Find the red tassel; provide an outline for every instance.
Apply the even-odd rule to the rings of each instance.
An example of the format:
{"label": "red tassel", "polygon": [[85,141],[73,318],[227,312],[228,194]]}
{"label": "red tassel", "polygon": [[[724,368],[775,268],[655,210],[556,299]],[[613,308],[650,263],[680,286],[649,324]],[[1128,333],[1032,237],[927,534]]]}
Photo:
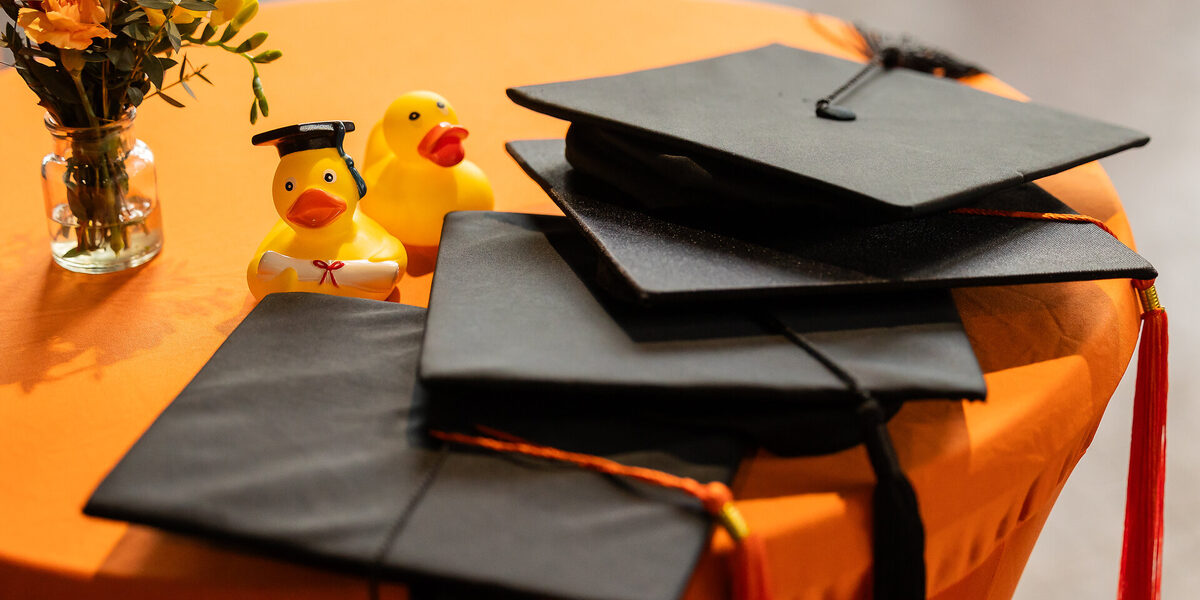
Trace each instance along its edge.
{"label": "red tassel", "polygon": [[731,565],[733,589],[733,600],[771,600],[772,596],[768,584],[769,580],[765,545],[760,535],[752,533],[737,543],[731,558]]}
{"label": "red tassel", "polygon": [[735,543],[735,547],[730,557],[730,567],[732,582],[732,600],[772,600],[769,585],[768,563],[764,540],[755,533],[751,533],[743,517],[732,500],[732,495],[726,487],[721,484],[709,484],[706,497],[701,498],[706,508],[727,531]]}
{"label": "red tassel", "polygon": [[1161,591],[1166,435],[1166,415],[1168,388],[1168,320],[1151,282],[1134,282],[1141,295],[1143,307],[1143,326],[1138,360],[1128,478],[1124,536],[1118,594],[1118,600],[1159,600]]}

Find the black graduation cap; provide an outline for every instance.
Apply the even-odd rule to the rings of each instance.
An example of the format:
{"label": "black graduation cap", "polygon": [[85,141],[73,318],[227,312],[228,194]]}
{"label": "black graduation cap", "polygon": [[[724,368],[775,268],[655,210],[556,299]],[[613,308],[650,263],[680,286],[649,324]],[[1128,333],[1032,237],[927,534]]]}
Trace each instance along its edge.
{"label": "black graduation cap", "polygon": [[[402,580],[428,597],[538,597],[584,599],[670,600],[680,596],[710,535],[711,522],[691,497],[628,480],[618,480],[570,466],[445,446],[424,436],[428,400],[414,379],[425,310],[391,303],[313,294],[269,294],[251,313],[99,486],[84,509],[90,515],[134,522],[201,537],[239,548],[369,576]],[[670,425],[611,418],[565,424],[530,415],[506,421],[507,432],[571,451],[589,453],[702,481],[730,482],[745,446],[726,435],[690,432]]]}
{"label": "black graduation cap", "polygon": [[622,302],[597,289],[597,254],[566,218],[472,211],[447,215],[430,298],[430,311],[420,365],[421,379],[437,395],[430,410],[478,418],[480,414],[499,415],[513,412],[584,418],[611,413],[651,415],[677,422],[714,423],[741,431],[778,454],[831,452],[862,441],[852,409],[859,399],[819,358],[828,358],[853,375],[861,387],[894,410],[901,401],[927,398],[982,399],[986,392],[981,373],[949,293],[944,290],[894,295],[849,296],[792,301],[782,305],[735,305],[727,303],[649,310]]}
{"label": "black graduation cap", "polygon": [[588,422],[601,414],[693,426],[716,432],[733,431],[778,454],[826,453],[865,442],[878,480],[875,504],[876,588],[905,596],[924,589],[923,534],[915,498],[891,447],[884,421],[907,399],[982,399],[986,393],[983,378],[948,291],[818,298],[779,304],[722,302],[654,310],[627,304],[597,289],[600,262],[590,244],[565,217],[464,211],[446,216],[420,364],[420,378],[432,393],[429,419],[461,428],[466,422],[505,429],[508,420],[533,413],[560,423]]}
{"label": "black graduation cap", "polygon": [[341,155],[357,185],[360,198],[366,195],[366,183],[356,168],[353,160],[343,149],[345,134],[355,130],[354,122],[347,121],[323,121],[297,124],[279,128],[254,135],[251,139],[252,144],[259,146],[274,146],[281,157],[296,152],[316,149],[333,148]]}
{"label": "black graduation cap", "polygon": [[[615,281],[644,303],[683,303],[706,299],[799,296],[829,293],[1032,283],[1119,278],[1154,279],[1157,271],[1144,259],[1094,224],[947,213],[887,223],[861,224],[832,224],[818,217],[801,220],[772,219],[755,212],[741,216],[728,207],[650,213],[630,204],[630,194],[575,170],[565,159],[562,139],[511,142],[507,149],[599,249]],[[1034,184],[1020,184],[973,200],[971,208],[1042,213],[1075,213],[1070,208]],[[630,185],[664,185],[656,179],[646,179]]]}
{"label": "black graduation cap", "polygon": [[779,45],[694,62],[614,76],[508,89],[510,98],[522,106],[573,122],[572,165],[613,182],[636,177],[661,179],[678,193],[662,195],[658,187],[632,186],[634,198],[651,207],[695,201],[716,201],[741,211],[749,207],[779,211],[801,208],[839,214],[855,221],[884,220],[937,211],[1145,143],[1148,137],[1138,132],[1031,103],[1013,101],[973,89],[950,80],[902,68],[877,69],[840,96],[837,104],[858,114],[855,121],[837,121],[816,117],[815,103],[854,78],[862,64]]}

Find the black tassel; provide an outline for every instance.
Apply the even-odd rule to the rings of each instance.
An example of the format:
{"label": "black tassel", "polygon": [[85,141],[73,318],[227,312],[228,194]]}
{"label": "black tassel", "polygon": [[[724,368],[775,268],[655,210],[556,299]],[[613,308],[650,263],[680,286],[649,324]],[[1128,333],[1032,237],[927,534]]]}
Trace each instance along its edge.
{"label": "black tassel", "polygon": [[873,496],[873,559],[874,565],[873,600],[924,600],[926,596],[925,536],[915,491],[903,471],[887,428],[887,415],[880,403],[846,370],[804,338],[801,334],[773,315],[763,321],[770,329],[778,331],[817,360],[847,386],[848,391],[861,400],[856,410],[862,436],[876,480]]}
{"label": "black tassel", "polygon": [[866,54],[871,58],[879,57],[884,68],[899,67],[956,79],[987,72],[979,66],[969,63],[943,50],[921,44],[907,35],[903,36],[898,41],[887,41],[882,33],[855,23],[855,28],[864,41]]}
{"label": "black tassel", "polygon": [[915,493],[900,464],[887,428],[883,407],[873,398],[866,394],[857,411],[867,451],[877,480],[873,498],[873,518],[874,600],[924,600],[926,592],[926,578],[924,554],[925,543],[923,526]]}
{"label": "black tassel", "polygon": [[848,107],[836,103],[840,96],[845,95],[869,74],[879,69],[888,70],[898,67],[956,79],[985,72],[979,67],[961,60],[945,51],[916,43],[906,35],[897,41],[885,43],[884,36],[880,33],[856,24],[855,28],[863,40],[862,50],[870,59],[855,75],[830,94],[815,102],[815,115],[821,118],[838,121],[853,121],[857,119],[856,113]]}

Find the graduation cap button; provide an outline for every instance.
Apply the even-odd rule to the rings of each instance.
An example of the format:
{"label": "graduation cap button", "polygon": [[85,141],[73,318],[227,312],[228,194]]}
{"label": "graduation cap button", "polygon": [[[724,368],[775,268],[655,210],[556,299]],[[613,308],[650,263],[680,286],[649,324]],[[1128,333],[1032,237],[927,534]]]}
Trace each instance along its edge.
{"label": "graduation cap button", "polygon": [[815,111],[817,116],[825,119],[841,121],[852,121],[856,119],[856,114],[851,110],[842,106],[830,104],[828,100],[821,99],[817,102]]}

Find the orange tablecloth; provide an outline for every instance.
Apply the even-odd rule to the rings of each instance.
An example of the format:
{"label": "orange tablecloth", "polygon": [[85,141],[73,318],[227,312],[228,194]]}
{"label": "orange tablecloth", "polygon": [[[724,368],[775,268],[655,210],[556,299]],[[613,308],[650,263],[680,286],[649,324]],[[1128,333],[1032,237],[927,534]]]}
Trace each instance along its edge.
{"label": "orange tablecloth", "polygon": [[[841,22],[773,6],[684,0],[509,0],[505,2],[350,0],[267,5],[253,26],[269,30],[284,59],[263,69],[273,115],[257,127],[248,126],[249,72],[242,61],[197,49],[193,62],[212,61],[208,74],[218,87],[198,87],[199,100],[184,111],[151,100],[138,116],[137,132],[157,153],[167,242],[162,256],[137,271],[105,276],[75,275],[51,264],[37,170],[40,158],[51,146],[33,98],[13,72],[0,73],[0,169],[5,207],[0,228],[0,470],[0,598],[115,597],[327,598],[365,594],[362,580],[217,549],[199,542],[82,516],[79,509],[98,481],[195,373],[253,305],[242,278],[251,253],[276,218],[268,194],[276,154],[248,143],[253,132],[301,121],[348,118],[367,130],[393,98],[408,89],[429,88],[448,96],[471,131],[467,154],[491,176],[500,210],[554,212],[553,206],[502,150],[504,140],[563,136],[565,124],[514,106],[503,95],[507,86],[607,74],[673,63],[780,42],[856,59],[854,38]],[[1126,280],[963,290],[955,295],[991,390],[986,404],[909,403],[890,425],[903,462],[917,490],[928,534],[929,595],[941,598],[1008,598],[1055,498],[1088,443],[1133,351],[1137,334],[1137,302]],[[758,458],[747,464],[736,490],[750,525],[765,534],[780,598],[857,598],[866,595],[870,579],[869,498],[872,476],[862,447],[815,459]],[[1093,163],[1038,182],[1076,209],[1104,220],[1128,243],[1132,238],[1117,196],[1100,167]],[[692,582],[688,598],[720,598],[726,576],[717,556],[729,548],[719,535]],[[427,302],[429,276],[404,279],[401,301],[420,305]],[[968,83],[1013,98],[1020,94],[987,75]],[[361,158],[366,134],[350,134],[349,150]]]}

